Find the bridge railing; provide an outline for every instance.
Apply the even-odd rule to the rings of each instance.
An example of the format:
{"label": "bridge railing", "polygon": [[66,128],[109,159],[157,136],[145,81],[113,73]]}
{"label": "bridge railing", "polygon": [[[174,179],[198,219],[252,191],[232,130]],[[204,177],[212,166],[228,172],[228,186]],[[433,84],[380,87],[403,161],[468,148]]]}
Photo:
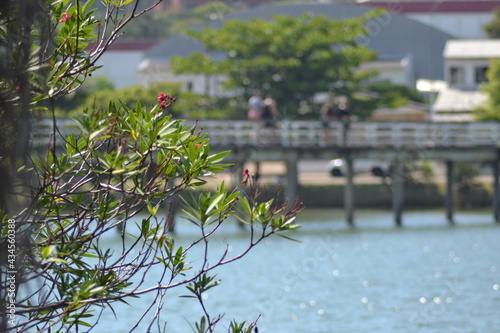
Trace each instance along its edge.
{"label": "bridge railing", "polygon": [[[203,120],[197,123],[207,133],[212,145],[233,147],[254,146],[311,147],[331,146],[372,147],[465,147],[492,146],[500,147],[500,123],[478,122],[470,123],[415,123],[353,122],[347,123],[333,122],[326,128],[318,121],[281,121],[273,128],[263,128],[259,123],[250,121],[225,121]],[[36,127],[34,138],[36,144],[46,144],[52,131],[52,121],[43,119]],[[76,133],[77,129],[74,122],[70,120],[58,120],[58,129],[63,135],[71,132]]]}
{"label": "bridge railing", "polygon": [[256,122],[240,121],[201,121],[200,124],[208,134],[211,139],[212,144],[243,146],[248,145],[277,144],[285,147],[336,146],[367,147],[465,147],[488,146],[500,146],[500,124],[494,123],[396,123],[372,122],[354,122],[348,123],[334,122],[330,123],[328,128],[322,127],[322,123],[317,121],[281,121],[275,129],[262,129]]}

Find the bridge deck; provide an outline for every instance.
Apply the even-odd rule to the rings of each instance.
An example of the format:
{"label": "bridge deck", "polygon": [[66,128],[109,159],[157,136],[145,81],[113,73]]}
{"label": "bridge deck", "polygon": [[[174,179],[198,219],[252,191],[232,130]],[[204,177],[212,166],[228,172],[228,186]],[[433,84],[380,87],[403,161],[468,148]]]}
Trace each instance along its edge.
{"label": "bridge deck", "polygon": [[[343,123],[339,122],[331,122],[328,128],[323,128],[320,121],[280,121],[275,128],[262,128],[257,122],[245,121],[218,121],[202,120],[197,123],[209,135],[212,146],[255,147],[270,147],[274,146],[289,147],[342,147],[389,148],[456,147],[500,147],[500,123],[485,122],[463,123],[416,123],[358,122]],[[41,139],[50,135],[52,126],[52,120],[43,120],[37,126],[37,138]],[[63,134],[77,131],[72,120],[58,120],[59,129]]]}
{"label": "bridge deck", "polygon": [[[208,135],[213,150],[231,150],[229,157],[240,169],[245,161],[286,161],[286,197],[295,198],[298,186],[298,176],[297,161],[302,160],[345,158],[347,167],[344,197],[347,223],[353,224],[354,207],[353,184],[354,173],[353,169],[354,161],[359,158],[393,160],[397,174],[392,177],[394,211],[396,224],[401,225],[404,190],[404,180],[401,176],[403,166],[406,162],[424,159],[446,160],[447,176],[447,189],[446,212],[449,221],[453,222],[453,161],[466,160],[491,163],[493,168],[493,214],[496,222],[500,222],[500,123],[397,123],[353,122],[349,123],[333,122],[325,129],[319,121],[280,121],[274,129],[262,128],[257,122],[243,121],[214,121],[202,120],[197,123]],[[35,144],[46,145],[52,131],[51,121],[43,121],[38,125],[35,134]],[[65,120],[58,123],[60,134],[75,132],[74,122]],[[241,169],[235,174],[241,176]]]}

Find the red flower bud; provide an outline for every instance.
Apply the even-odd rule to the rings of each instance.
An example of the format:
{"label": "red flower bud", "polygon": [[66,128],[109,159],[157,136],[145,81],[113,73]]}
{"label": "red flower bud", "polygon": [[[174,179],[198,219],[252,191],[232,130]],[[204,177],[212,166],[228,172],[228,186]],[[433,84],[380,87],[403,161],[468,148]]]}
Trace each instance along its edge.
{"label": "red flower bud", "polygon": [[69,13],[65,12],[64,14],[63,12],[62,18],[58,21],[60,22],[64,22],[71,19],[71,15]]}

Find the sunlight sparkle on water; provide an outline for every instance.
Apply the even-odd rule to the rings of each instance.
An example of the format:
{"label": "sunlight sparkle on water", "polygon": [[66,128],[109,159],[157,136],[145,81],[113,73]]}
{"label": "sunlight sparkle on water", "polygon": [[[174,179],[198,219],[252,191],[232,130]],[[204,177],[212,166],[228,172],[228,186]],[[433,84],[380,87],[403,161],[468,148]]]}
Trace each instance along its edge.
{"label": "sunlight sparkle on water", "polygon": [[442,299],[441,297],[434,297],[433,299],[434,303],[439,304],[441,304],[443,300]]}

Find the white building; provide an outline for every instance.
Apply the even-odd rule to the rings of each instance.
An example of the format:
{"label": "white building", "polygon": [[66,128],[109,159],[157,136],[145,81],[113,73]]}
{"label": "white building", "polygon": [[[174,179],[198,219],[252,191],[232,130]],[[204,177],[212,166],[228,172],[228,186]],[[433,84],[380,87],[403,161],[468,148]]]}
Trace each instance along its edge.
{"label": "white building", "polygon": [[[202,52],[203,48],[198,42],[182,34],[178,34],[164,40],[147,51],[137,67],[137,72],[138,82],[142,85],[146,86],[155,82],[172,82],[181,84],[182,91],[188,91],[200,94],[206,94],[210,96],[220,96],[225,94],[222,87],[222,83],[226,80],[226,77],[218,75],[186,74],[177,74],[172,71],[170,64],[170,59],[174,56],[187,57],[193,52]],[[225,54],[211,52],[211,57],[216,60],[225,58]]]}
{"label": "white building", "polygon": [[404,56],[390,56],[380,57],[375,61],[361,64],[360,70],[376,70],[379,74],[374,78],[369,80],[369,82],[388,82],[395,84],[407,86],[413,88],[415,87],[415,80],[413,63],[411,54]]}
{"label": "white building", "polygon": [[137,41],[123,41],[119,40],[112,43],[97,62],[96,66],[103,66],[97,70],[93,75],[100,76],[104,76],[112,82],[117,89],[133,85],[140,84],[137,71],[138,65],[142,60],[146,51],[158,43],[157,41],[145,41],[141,40]]}
{"label": "white building", "polygon": [[452,40],[448,41],[443,52],[445,72],[445,79],[448,83],[450,87],[469,90],[475,90],[479,89],[480,85],[487,80],[486,75],[490,63],[490,59],[500,57],[500,39],[491,40]]}
{"label": "white building", "polygon": [[447,43],[443,52],[444,62],[444,74],[448,87],[439,92],[438,96],[432,108],[432,120],[437,121],[473,121],[473,112],[475,108],[487,100],[487,96],[479,90],[482,83],[487,82],[486,73],[492,58],[500,58],[500,39],[493,40],[449,40]]}

